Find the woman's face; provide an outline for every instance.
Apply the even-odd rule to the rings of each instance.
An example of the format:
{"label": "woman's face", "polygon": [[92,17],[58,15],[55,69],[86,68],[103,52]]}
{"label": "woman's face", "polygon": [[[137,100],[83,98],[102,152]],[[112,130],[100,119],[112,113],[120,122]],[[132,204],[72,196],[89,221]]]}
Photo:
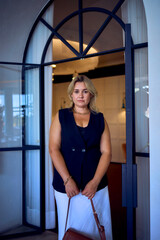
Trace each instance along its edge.
{"label": "woman's face", "polygon": [[72,95],[71,94],[73,101],[74,105],[78,107],[83,107],[81,108],[87,107],[90,101],[92,95],[91,94],[87,89],[85,83],[83,82],[76,82],[74,88]]}

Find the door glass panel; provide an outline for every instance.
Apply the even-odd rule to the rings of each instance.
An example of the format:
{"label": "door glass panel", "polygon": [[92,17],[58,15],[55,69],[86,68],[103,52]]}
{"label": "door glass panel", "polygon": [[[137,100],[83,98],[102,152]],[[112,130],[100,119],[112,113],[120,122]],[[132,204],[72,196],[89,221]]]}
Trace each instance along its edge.
{"label": "door glass panel", "polygon": [[148,58],[148,49],[146,48],[142,48],[144,49],[139,49],[135,50],[135,113],[136,133],[136,152],[143,152],[148,153],[149,151],[149,94],[148,73],[148,62],[147,64]]}
{"label": "door glass panel", "polygon": [[39,116],[39,68],[33,68],[35,69],[30,69],[25,71],[25,95],[26,99],[25,112],[25,136],[26,144],[31,145],[39,145],[40,143],[40,139]]}
{"label": "door glass panel", "polygon": [[26,155],[25,168],[26,172],[25,179],[25,185],[26,189],[25,196],[25,203],[26,201],[25,207],[26,219],[25,219],[27,223],[35,226],[40,227],[40,151],[38,150],[32,150],[30,151],[26,151]]}
{"label": "door glass panel", "polygon": [[131,24],[131,34],[134,45],[135,44],[143,43],[148,41],[147,26],[146,15],[145,13],[144,2],[141,0],[137,1],[125,1],[121,8],[122,20],[125,22],[123,23],[127,23]]}
{"label": "door glass panel", "polygon": [[22,92],[21,66],[9,65],[0,65],[0,147],[18,147],[22,146],[22,132],[23,126],[24,112],[25,98],[23,93]]}
{"label": "door glass panel", "polygon": [[37,26],[35,30],[34,34],[31,39],[30,46],[31,51],[28,51],[27,53],[26,62],[29,63],[40,63],[42,56],[43,51],[46,43],[46,41],[44,41],[44,32],[47,40],[48,39],[51,33],[51,32],[44,24],[40,22]]}
{"label": "door glass panel", "polygon": [[[74,77],[77,73],[81,74],[85,74],[83,73],[88,72],[91,70],[94,70],[98,64],[99,62],[99,57],[97,56],[95,57],[89,58],[77,60],[76,61],[66,62],[59,64],[58,63],[54,69],[53,67],[54,77],[54,82],[62,82],[71,81],[73,76],[74,74]],[[65,77],[65,81],[64,79]],[[93,72],[92,73],[93,75]]]}
{"label": "door glass panel", "polygon": [[[50,5],[50,6],[45,12],[42,16],[42,19],[46,22],[44,23],[40,21],[39,21],[35,28],[29,44],[29,48],[27,49],[26,60],[27,63],[31,63],[36,64],[36,63],[40,64],[42,60],[43,52],[45,48],[47,41],[50,36],[52,32],[51,29],[48,29],[53,26],[53,4]],[[49,24],[49,27],[48,26]]]}
{"label": "door glass panel", "polygon": [[0,152],[0,220],[1,218],[0,225],[0,236],[3,235],[10,234],[14,231],[15,232],[19,229],[22,224],[22,155],[21,151],[11,151],[7,152]]}
{"label": "door glass panel", "polygon": [[[52,41],[53,47],[53,61],[61,60],[63,59],[67,59],[69,55],[70,58],[72,58],[76,57],[75,53],[74,53],[60,40],[55,37]],[[73,46],[77,51],[79,47],[79,43],[78,42],[68,41],[69,44]]]}
{"label": "door glass panel", "polygon": [[[103,31],[96,42],[95,42],[93,46],[94,48],[100,50],[98,51],[103,51],[115,49],[122,48],[123,46],[123,34],[124,32],[122,28],[118,22],[114,19],[112,19]],[[114,32],[113,30],[114,28]]]}
{"label": "door glass panel", "polygon": [[83,8],[94,7],[104,8],[110,10],[108,11],[112,11],[118,2],[118,0],[107,1],[101,0],[96,1],[98,0],[87,0],[89,1],[83,0]]}
{"label": "door glass panel", "polygon": [[78,10],[78,1],[72,0],[67,0],[66,5],[65,7],[64,5],[64,1],[62,0],[54,0],[54,10],[55,8],[54,15],[54,29],[62,20],[73,12]]}
{"label": "door glass panel", "polygon": [[67,21],[58,31],[58,33],[62,36],[63,36],[64,39],[68,41],[68,40],[73,41],[73,45],[72,42],[70,43],[74,48],[74,42],[77,42],[79,45],[79,18],[76,14],[76,16]]}

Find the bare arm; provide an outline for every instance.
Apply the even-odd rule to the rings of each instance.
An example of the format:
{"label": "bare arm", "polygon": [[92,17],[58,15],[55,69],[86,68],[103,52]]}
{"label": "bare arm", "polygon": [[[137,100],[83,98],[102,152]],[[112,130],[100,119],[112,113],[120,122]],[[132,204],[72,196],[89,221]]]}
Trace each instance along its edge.
{"label": "bare arm", "polygon": [[66,194],[67,192],[68,197],[71,197],[79,193],[79,191],[73,179],[69,179],[70,175],[62,155],[60,151],[61,141],[61,125],[60,125],[58,113],[57,113],[54,119],[50,128],[49,145],[49,152],[53,162],[53,164],[56,169],[62,178],[65,183],[68,178],[69,180],[65,186]]}
{"label": "bare arm", "polygon": [[97,190],[99,184],[101,180],[106,173],[110,163],[111,159],[111,145],[110,134],[107,122],[105,120],[105,128],[101,138],[100,147],[101,152],[102,154],[93,179],[88,183],[82,193],[83,194],[89,198],[93,198]]}

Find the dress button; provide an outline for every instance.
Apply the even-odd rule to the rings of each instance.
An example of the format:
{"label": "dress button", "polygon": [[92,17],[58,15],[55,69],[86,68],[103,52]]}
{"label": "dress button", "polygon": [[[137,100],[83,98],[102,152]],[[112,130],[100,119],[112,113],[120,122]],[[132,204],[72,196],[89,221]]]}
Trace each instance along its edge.
{"label": "dress button", "polygon": [[85,152],[86,150],[87,149],[82,149],[82,152]]}

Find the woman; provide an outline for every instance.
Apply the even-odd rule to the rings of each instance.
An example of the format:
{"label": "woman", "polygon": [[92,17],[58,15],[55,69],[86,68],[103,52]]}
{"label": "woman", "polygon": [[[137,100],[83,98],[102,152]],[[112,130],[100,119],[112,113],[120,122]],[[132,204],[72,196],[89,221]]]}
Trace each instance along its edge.
{"label": "woman", "polygon": [[112,239],[109,198],[108,193],[108,185],[106,173],[111,160],[111,145],[109,129],[107,123],[104,118],[102,113],[98,113],[95,106],[95,101],[97,94],[96,90],[90,79],[83,75],[79,75],[73,79],[68,88],[68,94],[71,101],[71,108],[60,110],[56,115],[50,129],[50,138],[49,149],[51,157],[53,161],[54,169],[54,173],[53,186],[55,190],[55,195],[58,213],[59,240],[63,239],[68,202],[68,198],[72,198],[71,202],[70,211],[68,222],[68,226],[76,229],[93,239],[99,239],[98,229],[97,229],[93,215],[89,199],[93,199],[94,205],[99,217],[100,223],[105,226],[106,239]]}

